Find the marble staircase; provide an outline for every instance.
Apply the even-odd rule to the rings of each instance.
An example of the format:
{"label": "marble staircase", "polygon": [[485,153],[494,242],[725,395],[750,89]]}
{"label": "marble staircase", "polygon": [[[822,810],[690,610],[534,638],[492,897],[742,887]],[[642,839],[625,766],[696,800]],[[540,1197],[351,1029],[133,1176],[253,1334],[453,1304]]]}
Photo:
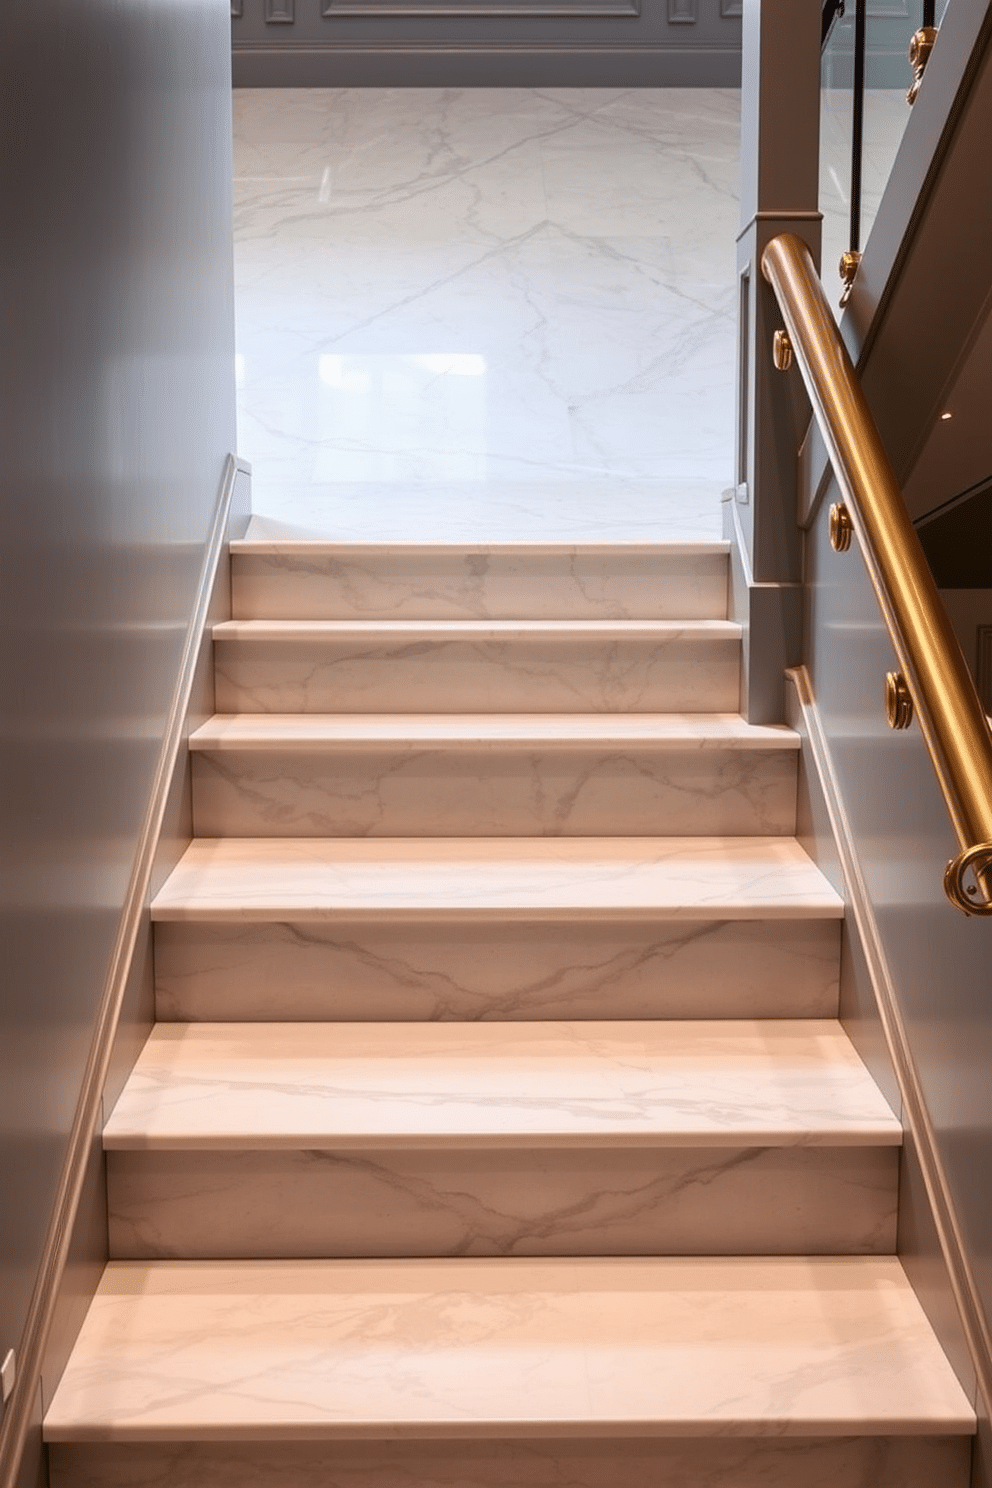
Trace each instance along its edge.
{"label": "marble staircase", "polygon": [[842,903],[795,840],[797,740],[786,728],[747,726],[737,714],[741,635],[727,619],[727,554],[723,545],[429,547],[241,542],[233,554],[234,619],[215,629],[218,715],[192,737],[195,840],[154,902],[157,1024],[105,1128],[112,1259],[46,1418],[53,1488],[304,1488],[965,1488],[975,1419],[895,1256],[900,1125],[836,1020]]}

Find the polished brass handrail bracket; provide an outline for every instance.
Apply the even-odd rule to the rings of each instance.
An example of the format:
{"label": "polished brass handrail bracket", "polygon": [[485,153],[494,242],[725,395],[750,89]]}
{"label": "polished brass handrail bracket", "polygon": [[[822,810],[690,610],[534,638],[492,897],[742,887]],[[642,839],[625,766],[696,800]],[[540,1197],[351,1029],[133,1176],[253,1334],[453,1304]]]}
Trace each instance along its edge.
{"label": "polished brass handrail bracket", "polygon": [[[944,888],[949,900],[966,914],[988,915],[991,911],[988,902],[987,882],[992,865],[992,842],[977,844],[961,853],[948,863],[944,876]],[[967,876],[970,872],[974,881],[967,883]]]}
{"label": "polished brass handrail bracket", "polygon": [[967,914],[992,916],[992,734],[976,689],[904,503],[899,486],[806,245],[792,233],[776,236],[764,250],[760,267],[776,294],[795,365],[801,373],[839,485],[847,518],[857,538],[898,659],[899,685],[890,684],[890,692],[906,689],[894,726],[903,727],[907,708],[920,725],[961,849],[948,865],[943,884],[950,902]]}

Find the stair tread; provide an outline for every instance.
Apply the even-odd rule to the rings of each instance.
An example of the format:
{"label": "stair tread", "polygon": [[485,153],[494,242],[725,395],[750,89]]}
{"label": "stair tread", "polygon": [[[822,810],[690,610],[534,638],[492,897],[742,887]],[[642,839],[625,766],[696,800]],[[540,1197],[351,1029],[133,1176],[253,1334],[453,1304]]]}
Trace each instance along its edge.
{"label": "stair tread", "polygon": [[787,837],[545,838],[386,838],[364,839],[286,838],[197,839],[192,843],[152,903],[155,920],[315,920],[389,913],[394,917],[433,918],[454,914],[520,918],[580,917],[712,919],[769,917],[842,918],[843,901],[795,840]]}
{"label": "stair tread", "polygon": [[729,1146],[752,1145],[900,1145],[902,1129],[838,1022],[828,1020],[446,1024],[157,1024],[104,1130],[107,1149],[413,1144],[512,1146],[521,1142]]}
{"label": "stair tread", "polygon": [[324,620],[228,620],[216,622],[211,629],[215,641],[318,640],[352,636],[360,640],[382,635],[392,640],[401,635],[451,641],[478,641],[490,637],[501,639],[516,636],[550,636],[579,639],[622,633],[624,637],[738,640],[743,632],[739,623],[720,619],[691,620],[651,619],[400,619],[348,619]]}
{"label": "stair tread", "polygon": [[48,1441],[474,1436],[736,1435],[967,1434],[975,1429],[975,1415],[938,1344],[898,1262],[891,1258],[483,1259],[110,1263],[46,1417]]}
{"label": "stair tread", "polygon": [[581,542],[501,541],[424,543],[416,540],[393,540],[377,542],[344,542],[314,538],[263,539],[246,537],[230,541],[231,556],[342,557],[367,556],[371,561],[396,554],[420,557],[437,554],[446,557],[491,555],[526,558],[552,555],[589,557],[729,555],[730,543],[725,540],[642,542]]}
{"label": "stair tread", "polygon": [[339,744],[427,745],[436,744],[465,747],[512,744],[563,747],[585,744],[626,747],[725,749],[740,751],[797,751],[801,745],[797,732],[782,725],[750,725],[738,714],[424,714],[245,714],[214,715],[191,735],[190,746],[194,751],[261,750],[272,747],[299,748]]}

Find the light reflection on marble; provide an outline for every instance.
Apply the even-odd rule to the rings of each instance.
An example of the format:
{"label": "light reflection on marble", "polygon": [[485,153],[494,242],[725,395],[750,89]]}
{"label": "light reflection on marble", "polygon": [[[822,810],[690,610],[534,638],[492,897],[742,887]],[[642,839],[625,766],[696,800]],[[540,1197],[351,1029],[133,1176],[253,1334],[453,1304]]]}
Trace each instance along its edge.
{"label": "light reflection on marble", "polygon": [[878,1437],[763,1440],[713,1438],[560,1442],[518,1441],[387,1443],[254,1442],[250,1444],[196,1442],[141,1445],[95,1443],[80,1447],[54,1443],[49,1452],[51,1488],[179,1488],[365,1488],[661,1488],[866,1488],[966,1488],[970,1480],[971,1441],[963,1437]]}
{"label": "light reflection on marble", "polygon": [[843,901],[794,839],[745,837],[701,838],[603,838],[431,839],[195,839],[152,903],[152,920],[229,920],[245,923],[290,919],[297,924],[341,918],[400,916],[412,919],[444,919],[454,914],[519,920],[557,918],[563,914],[621,920],[664,919],[842,918]]}
{"label": "light reflection on marble", "polygon": [[155,927],[156,1016],[168,1020],[316,1020],[377,1021],[545,1019],[650,1018],[833,1017],[838,1009],[839,920],[796,919],[598,923],[587,916],[503,923],[438,916],[433,923],[410,924],[385,916],[359,923],[162,923]]}
{"label": "light reflection on marble", "polygon": [[718,494],[732,479],[738,94],[720,90],[319,90],[238,90],[235,95],[235,186],[240,452],[254,464],[256,532],[322,532],[339,537],[510,537],[720,537]]}
{"label": "light reflection on marble", "polygon": [[415,748],[441,741],[449,747],[469,750],[480,745],[537,745],[560,744],[563,748],[597,744],[618,748],[648,745],[663,752],[731,753],[799,752],[799,734],[784,725],[750,725],[738,714],[668,712],[656,714],[418,714],[215,715],[189,736],[193,751],[266,753],[277,746],[287,753],[308,753],[313,749],[360,744],[376,747],[404,744]]}
{"label": "light reflection on marble", "polygon": [[125,1440],[373,1436],[607,1436],[811,1436],[968,1434],[976,1420],[897,1261],[889,1258],[747,1259],[458,1259],[454,1260],[110,1263],[48,1412],[46,1439]]}
{"label": "light reflection on marble", "polygon": [[836,1021],[715,1021],[446,1024],[160,1024],[153,1030],[104,1129],[105,1148],[374,1147],[384,1145],[526,1145],[537,1139],[549,1146],[596,1143],[643,1145],[899,1145],[902,1128]]}
{"label": "light reflection on marble", "polygon": [[591,1255],[892,1254],[896,1236],[898,1152],[896,1148],[835,1146],[665,1148],[535,1146],[461,1150],[442,1147],[258,1150],[248,1139],[238,1150],[112,1150],[107,1157],[111,1257],[116,1259],[215,1258]]}
{"label": "light reflection on marble", "polygon": [[459,716],[395,717],[325,716],[242,715],[210,723],[193,738],[192,781],[194,832],[200,836],[362,836],[645,835],[782,834],[795,832],[798,738],[778,729],[749,730],[739,718],[717,716],[717,727],[708,731],[705,715],[531,716]]}

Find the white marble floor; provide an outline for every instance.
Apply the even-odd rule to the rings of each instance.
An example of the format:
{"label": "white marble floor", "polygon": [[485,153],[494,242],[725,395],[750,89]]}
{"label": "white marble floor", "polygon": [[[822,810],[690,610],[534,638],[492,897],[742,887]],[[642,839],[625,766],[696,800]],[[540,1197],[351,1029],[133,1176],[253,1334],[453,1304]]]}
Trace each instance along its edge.
{"label": "white marble floor", "polygon": [[694,540],[720,536],[719,493],[732,479],[735,282],[734,241],[738,225],[738,95],[718,90],[408,90],[249,90],[235,92],[235,185],[240,453],[254,464],[254,536],[321,535],[339,540]]}

